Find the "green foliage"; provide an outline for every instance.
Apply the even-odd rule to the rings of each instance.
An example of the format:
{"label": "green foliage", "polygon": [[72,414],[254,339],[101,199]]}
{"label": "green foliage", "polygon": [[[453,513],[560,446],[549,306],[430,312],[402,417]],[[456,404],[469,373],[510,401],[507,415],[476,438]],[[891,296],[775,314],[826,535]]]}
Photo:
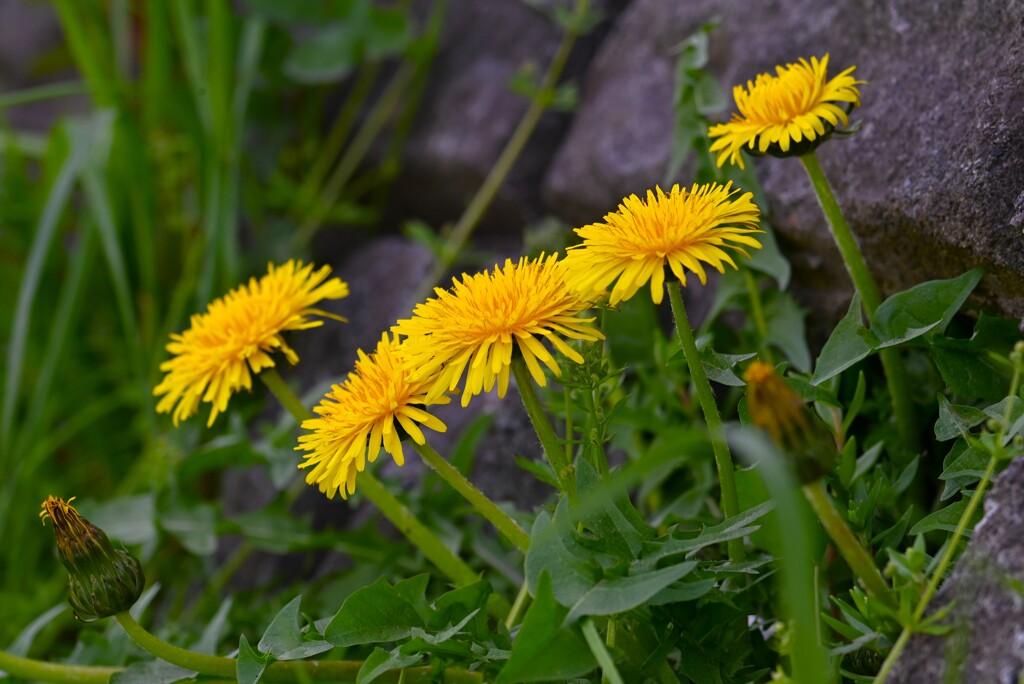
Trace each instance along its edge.
{"label": "green foliage", "polygon": [[[140,558],[152,583],[132,612],[139,617],[149,605],[160,636],[198,656],[230,653],[237,681],[313,677],[319,667],[346,667],[345,681],[651,682],[870,681],[902,633],[949,633],[949,607],[925,610],[971,535],[986,488],[1010,459],[1021,456],[1024,427],[1018,324],[969,308],[981,271],[918,285],[885,299],[868,324],[857,296],[820,351],[807,341],[804,309],[787,290],[792,272],[767,223],[754,256],[716,278],[713,300],[696,333],[703,371],[711,379],[736,457],[740,513],[723,516],[712,444],[680,345],[645,291],[617,307],[594,310],[607,341],[576,345],[583,364],[565,360],[544,394],[576,489],[562,493],[552,467],[529,452],[515,456],[524,473],[553,488],[551,498],[535,511],[501,501],[501,509],[531,534],[529,552],[520,554],[435,473],[384,485],[450,550],[471,565],[470,578],[452,582],[364,506],[339,530],[291,507],[303,487],[294,452],[295,420],[264,411],[262,393],[238,396],[211,431],[196,422],[176,429],[155,412],[152,393],[170,331],[270,260],[309,256],[309,242],[324,223],[377,226],[442,26],[443,1],[420,23],[403,3],[246,0],[238,13],[225,0],[135,3],[57,0],[68,43],[53,59],[79,70],[83,82],[0,96],[0,107],[88,91],[95,111],[60,121],[45,137],[0,134],[0,254],[14,267],[0,271],[0,325],[6,340],[0,411],[0,533],[6,552],[0,555],[0,640],[12,655],[119,668],[114,683],[205,681],[202,658],[183,668],[135,647],[117,625],[76,626],[61,602],[65,581],[33,513],[46,494],[80,495],[81,512]],[[892,588],[891,602],[867,593],[814,514],[786,456],[750,426],[743,372],[755,358],[769,362],[804,403],[836,468],[821,481],[830,503]],[[713,21],[678,45],[672,149],[666,180],[733,181],[767,207],[753,170],[719,169],[708,152],[706,127],[726,102],[707,66]],[[914,454],[895,449],[888,392],[877,354],[889,348],[905,359],[924,442]],[[573,110],[579,98],[572,83],[547,88],[529,64],[508,85],[542,109]],[[227,510],[220,497],[225,471],[259,469],[270,485],[243,510]],[[494,418],[470,420],[445,456],[470,476]],[[528,1],[573,35],[591,30],[601,18],[591,10]],[[412,221],[406,232],[444,259],[453,248],[431,228]],[[270,583],[249,589],[235,582],[240,567],[270,567],[283,558]],[[330,122],[321,118],[343,78],[347,97]],[[322,575],[313,568],[326,550],[346,559]],[[369,148],[388,150],[379,168],[368,169]],[[745,559],[729,558],[729,542],[741,544]]]}

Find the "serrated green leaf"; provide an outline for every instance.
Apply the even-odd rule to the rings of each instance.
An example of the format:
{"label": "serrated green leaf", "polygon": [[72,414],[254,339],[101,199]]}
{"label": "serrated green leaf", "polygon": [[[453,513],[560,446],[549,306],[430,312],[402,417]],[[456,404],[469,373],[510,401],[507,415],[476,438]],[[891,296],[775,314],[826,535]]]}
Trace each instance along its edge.
{"label": "serrated green leaf", "polygon": [[1003,370],[997,366],[987,357],[967,348],[948,347],[947,340],[939,338],[930,343],[930,355],[950,391],[962,401],[993,401],[1005,396],[1008,388],[1008,380]]}
{"label": "serrated green leaf", "polygon": [[787,385],[797,393],[803,401],[807,403],[820,402],[842,409],[842,404],[833,393],[820,386],[812,384],[805,376],[790,374],[783,377]]}
{"label": "serrated green leaf", "polygon": [[423,659],[422,654],[403,655],[398,648],[388,651],[376,646],[369,656],[365,659],[356,676],[356,684],[369,684],[388,672],[413,666]]}
{"label": "serrated green leaf", "polygon": [[986,469],[991,455],[983,448],[972,446],[963,440],[958,440],[944,460],[943,471],[938,478],[946,483],[939,500],[946,500],[962,490],[980,480]]}
{"label": "serrated green leaf", "polygon": [[535,596],[514,642],[508,661],[497,677],[496,684],[515,684],[521,682],[552,681],[563,681],[586,674],[595,668],[597,664],[589,648],[575,629],[562,626],[568,611],[556,601],[553,593],[551,577],[545,572],[538,578]]}
{"label": "serrated green leaf", "polygon": [[970,429],[984,421],[986,417],[984,412],[974,407],[951,404],[944,395],[940,394],[936,396],[939,407],[939,415],[934,426],[934,436],[939,441],[947,441],[960,436],[965,436],[969,434]]}
{"label": "serrated green leaf", "polygon": [[298,596],[282,608],[267,627],[258,645],[259,651],[272,655],[276,660],[283,661],[302,659],[330,650],[334,646],[317,635],[302,635],[299,626],[299,613],[302,596]]}
{"label": "serrated green leaf", "polygon": [[989,417],[1001,423],[1005,418],[1007,422],[1004,428],[1004,444],[1008,443],[1012,438],[1024,429],[1024,402],[1018,396],[1008,396],[1001,401],[984,409],[984,413]]}
{"label": "serrated green leaf", "polygon": [[[968,503],[968,499],[962,499],[923,518],[914,525],[910,531],[910,535],[914,536],[937,530],[954,532]],[[974,520],[970,521],[964,536],[970,536],[974,525],[980,517],[980,506],[974,516]]]}
{"label": "serrated green leaf", "polygon": [[262,676],[266,668],[273,659],[269,654],[260,653],[251,647],[243,633],[239,642],[239,650],[236,663],[236,675],[238,684],[257,684]]}
{"label": "serrated green leaf", "polygon": [[873,318],[871,329],[878,340],[878,348],[884,348],[904,343],[930,332],[941,333],[981,279],[982,269],[974,269],[956,278],[925,282],[890,297],[879,306]]}
{"label": "serrated green leaf", "polygon": [[350,646],[360,644],[396,641],[408,637],[414,628],[422,628],[426,626],[416,608],[403,598],[386,579],[382,578],[372,584],[356,591],[347,598],[338,612],[325,629],[324,635],[328,642],[336,646]]}
{"label": "serrated green leaf", "polygon": [[572,607],[565,620],[568,625],[585,616],[592,615],[610,615],[624,612],[640,605],[659,592],[691,572],[698,565],[694,560],[631,576],[602,579],[585,592]]}
{"label": "serrated green leaf", "polygon": [[752,353],[736,355],[730,354],[721,354],[713,350],[708,344],[699,351],[704,370],[709,380],[728,386],[745,386],[745,382],[737,376],[734,370],[737,364],[756,356],[756,353]]}
{"label": "serrated green leaf", "polygon": [[552,578],[552,590],[556,598],[565,605],[573,605],[602,575],[598,568],[584,560],[589,554],[577,544],[572,535],[575,527],[568,523],[569,515],[566,499],[562,498],[553,517],[544,511],[538,515],[531,532],[531,543],[525,559],[525,569],[527,582],[531,591],[536,594],[541,576],[546,574]]}
{"label": "serrated green leaf", "polygon": [[817,385],[833,377],[868,356],[878,344],[878,338],[862,324],[861,304],[859,295],[855,293],[847,313],[833,331],[818,357],[810,384]]}

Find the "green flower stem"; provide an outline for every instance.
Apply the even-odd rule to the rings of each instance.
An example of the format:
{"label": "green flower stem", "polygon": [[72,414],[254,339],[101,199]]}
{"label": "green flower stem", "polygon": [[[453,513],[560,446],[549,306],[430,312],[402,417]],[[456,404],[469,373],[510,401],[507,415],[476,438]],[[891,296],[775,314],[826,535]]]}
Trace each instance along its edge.
{"label": "green flower stem", "polygon": [[872,558],[866,551],[852,531],[846,521],[839,513],[821,481],[801,486],[805,495],[821,523],[854,573],[860,580],[869,595],[885,603],[892,608],[896,609],[896,601],[892,591],[880,573]]}
{"label": "green flower stem", "polygon": [[507,629],[511,630],[518,622],[521,614],[529,601],[530,597],[529,593],[528,582],[524,580],[508,615],[505,620],[505,625]]}
{"label": "green flower stem", "polygon": [[[923,593],[914,612],[909,625],[904,625],[901,633],[875,679],[873,684],[884,684],[887,678],[914,631],[914,627],[919,623],[945,575],[947,569],[952,562],[953,556],[990,483],[995,471],[996,466],[1003,456],[1005,431],[1010,421],[1010,413],[1014,403],[1008,402],[994,440],[992,452],[983,475],[963,512],[953,533],[947,541],[944,552]],[[1015,352],[1016,356],[1010,355],[1014,362],[1014,371],[1008,396],[1017,396],[1019,390],[1024,359],[1021,354]]]}
{"label": "green flower stem", "polygon": [[[472,583],[478,579],[477,573],[442,543],[440,539],[416,517],[414,513],[392,495],[370,471],[366,470],[359,474],[359,489],[399,531],[423,553],[425,557],[455,583],[460,586]],[[300,424],[314,416],[300,401],[274,368],[268,368],[258,374],[264,383]]]}
{"label": "green flower stem", "polygon": [[[412,301],[419,302],[426,298],[459,256],[470,236],[485,214],[533,133],[543,114],[550,106],[555,89],[577,38],[579,21],[570,21],[560,44],[547,69],[536,95],[478,190],[446,238],[442,251]],[[587,10],[588,0],[577,0],[573,19],[581,18]]]}
{"label": "green flower stem", "polygon": [[575,483],[573,475],[573,466],[562,450],[560,441],[553,428],[534,388],[532,378],[522,358],[514,357],[511,366],[524,407],[539,438],[546,458],[554,471],[561,490],[569,495],[571,499],[575,499]]}
{"label": "green flower stem", "polygon": [[[198,653],[180,648],[161,639],[145,629],[126,611],[115,616],[124,630],[137,645],[151,654],[174,665],[207,675],[235,680],[237,663],[236,659]],[[306,660],[273,662],[267,667],[260,680],[267,682],[294,682],[309,679],[323,681],[354,681],[364,662],[355,660]],[[434,681],[435,672],[429,665],[386,674],[384,681],[400,681],[405,683]],[[461,684],[475,684],[483,681],[481,674],[447,667],[443,675],[445,682],[457,682]],[[65,681],[86,681],[82,680],[60,680]]]}
{"label": "green flower stem", "polygon": [[236,659],[198,653],[181,648],[162,640],[142,627],[128,611],[116,614],[115,618],[129,636],[140,648],[161,659],[183,668],[205,674],[226,677],[234,677],[236,673]]}
{"label": "green flower stem", "polygon": [[[723,425],[716,402],[701,360],[687,315],[681,294],[681,284],[673,279],[666,283],[679,339],[683,350],[710,435],[721,489],[721,505],[725,518],[731,518],[739,513],[738,498],[734,474],[733,460],[725,438]],[[741,538],[728,541],[728,551],[730,560],[737,562],[744,560],[745,554]]]}
{"label": "green flower stem", "polygon": [[587,644],[602,670],[602,681],[611,684],[625,684],[615,665],[614,660],[601,639],[592,619],[586,619],[582,625],[582,632]]}
{"label": "green flower stem", "polygon": [[529,549],[530,537],[519,525],[482,492],[459,471],[427,444],[419,444],[413,441],[413,445],[427,466],[435,472],[460,494],[487,520],[492,524],[515,546],[524,553]]}
{"label": "green flower stem", "polygon": [[315,418],[314,414],[306,407],[280,375],[276,368],[272,367],[261,371],[258,376],[263,383],[273,394],[285,409],[296,421],[300,426],[304,421]]}
{"label": "green flower stem", "polygon": [[[814,152],[799,157],[810,179],[820,205],[829,225],[836,244],[856,289],[860,296],[869,322],[873,319],[875,312],[881,303],[881,295],[823,171]],[[898,431],[904,448],[912,452],[916,447],[916,427],[913,407],[905,371],[896,348],[887,348],[879,351],[892,403]]]}
{"label": "green flower stem", "polygon": [[21,657],[0,650],[0,671],[21,679],[32,681],[52,682],[60,684],[107,684],[113,674],[121,672],[124,668],[59,664]]}

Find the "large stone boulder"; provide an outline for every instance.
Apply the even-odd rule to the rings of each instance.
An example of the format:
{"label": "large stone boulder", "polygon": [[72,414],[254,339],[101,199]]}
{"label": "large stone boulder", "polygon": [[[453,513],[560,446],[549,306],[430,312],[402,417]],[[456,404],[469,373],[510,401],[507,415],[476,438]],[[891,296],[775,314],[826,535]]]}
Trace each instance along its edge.
{"label": "large stone boulder", "polygon": [[[401,211],[438,225],[456,220],[482,183],[530,104],[526,98],[511,91],[508,83],[525,65],[534,68],[538,82],[561,43],[563,31],[546,13],[530,5],[550,7],[556,4],[568,5],[563,0],[528,3],[521,0],[452,0],[446,16],[440,47],[403,156],[402,172],[392,191]],[[568,125],[569,115],[550,111],[544,115],[498,194],[482,226],[482,230],[518,233],[525,224],[541,216],[544,210],[540,197],[541,179]],[[564,81],[580,79],[609,22],[607,20],[577,41],[564,71]],[[604,17],[613,17],[627,0],[598,0],[590,5]]]}
{"label": "large stone boulder", "polygon": [[[710,69],[726,88],[801,57],[831,53],[832,74],[847,65],[857,65],[856,76],[869,82],[862,87],[863,107],[853,115],[864,127],[854,138],[829,142],[818,152],[874,274],[886,294],[928,279],[951,277],[980,264],[987,270],[975,301],[1000,313],[1024,316],[1024,154],[1024,74],[1022,63],[1024,1],[996,3],[916,2],[905,0],[823,3],[807,0],[748,2],[740,0],[636,0],[620,17],[601,47],[584,82],[582,105],[546,176],[544,193],[551,209],[575,223],[595,220],[614,208],[619,198],[662,181],[669,160],[672,117],[674,47],[714,16],[723,20],[711,37]],[[849,283],[804,173],[796,159],[765,159],[756,161],[783,248],[794,263],[798,293],[812,309],[835,318],[848,302]]]}

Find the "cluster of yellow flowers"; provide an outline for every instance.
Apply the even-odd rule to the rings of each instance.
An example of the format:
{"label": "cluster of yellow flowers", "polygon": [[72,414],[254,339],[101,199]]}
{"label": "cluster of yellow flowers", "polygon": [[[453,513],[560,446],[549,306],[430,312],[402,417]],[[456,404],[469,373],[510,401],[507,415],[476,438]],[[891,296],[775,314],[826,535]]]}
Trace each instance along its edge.
{"label": "cluster of yellow flowers", "polygon": [[[369,355],[360,350],[354,370],[343,384],[334,385],[315,410],[318,416],[305,421],[297,450],[304,450],[308,484],[315,484],[329,497],[354,493],[356,476],[384,450],[402,466],[401,432],[423,445],[421,426],[444,432],[446,425],[423,409],[449,401],[447,394],[462,386],[461,405],[496,386],[500,397],[506,393],[513,356],[520,355],[538,385],[546,384],[542,364],[560,376],[559,365],[544,341],[571,361],[582,363],[582,357],[566,340],[598,341],[605,337],[583,313],[602,300],[615,307],[649,283],[653,302],[661,303],[667,269],[685,285],[688,271],[706,283],[705,264],[721,272],[736,265],[728,250],[748,257],[747,248],[759,249],[759,212],[751,193],[734,189],[731,183],[714,183],[629,196],[600,222],[574,229],[582,240],[562,258],[552,255],[508,261],[490,271],[460,276],[449,289],[435,288],[436,297],[416,306],[411,317],[398,321]],[[328,315],[313,307],[319,300],[346,297],[349,287],[338,278],[326,279],[330,270],[289,262],[210,304],[207,314],[193,316],[191,328],[167,345],[173,357],[160,367],[168,373],[154,393],[163,396],[156,410],[173,413],[175,423],[196,413],[200,401],[212,404],[209,424],[225,409],[231,393],[251,386],[251,374],[274,365],[270,353],[280,350],[292,364],[298,359],[282,338],[282,332],[321,325],[309,315]],[[740,149],[770,153],[772,144],[787,152],[791,143],[823,137],[847,115],[832,102],[858,103],[856,81],[845,71],[833,81],[824,81],[828,58],[780,68],[778,77],[764,75],[735,95],[742,115],[710,130],[721,165],[726,158],[742,166]]]}

